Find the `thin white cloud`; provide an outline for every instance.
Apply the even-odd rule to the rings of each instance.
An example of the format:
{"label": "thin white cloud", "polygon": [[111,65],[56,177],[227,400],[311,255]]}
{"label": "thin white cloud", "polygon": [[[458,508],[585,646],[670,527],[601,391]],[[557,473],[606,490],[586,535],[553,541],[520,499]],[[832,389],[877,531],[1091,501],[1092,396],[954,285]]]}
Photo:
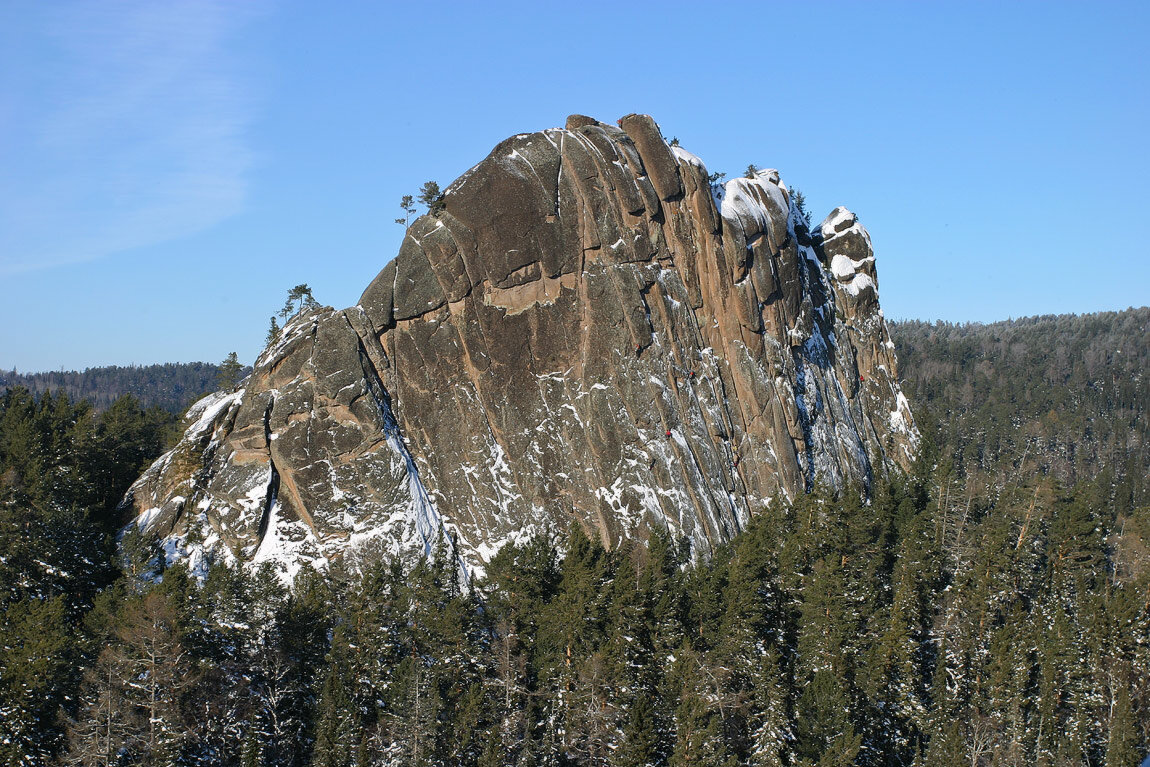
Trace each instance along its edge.
{"label": "thin white cloud", "polygon": [[252,158],[246,136],[254,107],[239,34],[255,13],[255,4],[201,0],[123,0],[116,2],[29,5],[21,42],[5,56],[8,73],[0,82],[0,262],[0,274],[10,274],[94,259],[198,232],[242,210]]}

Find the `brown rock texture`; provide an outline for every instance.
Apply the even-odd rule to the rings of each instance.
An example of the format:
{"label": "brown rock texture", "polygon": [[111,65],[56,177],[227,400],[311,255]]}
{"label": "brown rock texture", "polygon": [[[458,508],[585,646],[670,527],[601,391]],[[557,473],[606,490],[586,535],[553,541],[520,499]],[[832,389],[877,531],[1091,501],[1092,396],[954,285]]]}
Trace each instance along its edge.
{"label": "brown rock texture", "polygon": [[773,169],[713,187],[699,158],[667,143],[649,115],[627,115],[617,127],[573,114],[565,127],[511,137],[445,190],[443,211],[414,221],[398,253],[350,309],[315,309],[293,319],[236,392],[215,394],[195,406],[184,441],[147,471],[128,494],[142,527],[163,539],[170,558],[280,562],[289,576],[304,561],[319,567],[350,552],[426,552],[444,531],[469,569],[479,567],[504,543],[546,528],[562,534],[574,521],[609,547],[658,526],[687,537],[698,556],[736,535],[756,511],[821,484],[865,483],[913,460],[919,435],[899,386],[895,356],[879,306],[871,238],[852,213],[840,207],[812,231]]}

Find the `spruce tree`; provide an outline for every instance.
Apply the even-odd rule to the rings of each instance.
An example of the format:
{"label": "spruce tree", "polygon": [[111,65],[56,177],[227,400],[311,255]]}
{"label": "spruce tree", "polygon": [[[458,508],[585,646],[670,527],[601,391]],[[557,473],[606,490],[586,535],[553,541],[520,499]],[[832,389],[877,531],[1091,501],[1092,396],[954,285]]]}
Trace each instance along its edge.
{"label": "spruce tree", "polygon": [[69,624],[67,605],[62,597],[28,598],[6,603],[0,617],[0,634],[5,638],[0,645],[0,765],[46,764],[60,746],[61,707],[67,703],[66,695],[73,686],[80,658],[80,646]]}
{"label": "spruce tree", "polygon": [[1108,728],[1109,732],[1106,746],[1105,767],[1117,767],[1121,765],[1137,765],[1142,756],[1138,749],[1140,739],[1136,727],[1129,692],[1124,684],[1116,689]]}
{"label": "spruce tree", "polygon": [[281,334],[281,329],[276,318],[273,314],[270,318],[269,327],[265,340],[265,347],[272,345],[278,341]]}
{"label": "spruce tree", "polygon": [[239,361],[236,352],[232,351],[226,357],[220,364],[217,376],[217,384],[221,390],[230,391],[234,389],[239,382],[243,367]]}
{"label": "spruce tree", "polygon": [[358,744],[359,728],[352,701],[348,693],[348,682],[353,672],[347,658],[350,648],[338,626],[333,637],[326,671],[317,706],[315,740],[312,762],[316,767],[352,767]]}
{"label": "spruce tree", "polygon": [[828,669],[816,671],[796,702],[796,750],[799,757],[822,767],[846,767],[854,762],[862,745],[862,736],[857,731],[851,718],[852,707],[850,697],[841,679]]}

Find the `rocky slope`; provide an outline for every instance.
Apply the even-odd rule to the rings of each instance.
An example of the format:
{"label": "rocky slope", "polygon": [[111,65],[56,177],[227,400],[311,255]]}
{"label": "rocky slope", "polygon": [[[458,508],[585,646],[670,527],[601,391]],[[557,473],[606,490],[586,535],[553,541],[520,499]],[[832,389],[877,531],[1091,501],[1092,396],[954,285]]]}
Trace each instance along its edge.
{"label": "rocky slope", "polygon": [[290,573],[304,561],[320,566],[350,551],[427,551],[444,529],[469,567],[481,566],[503,542],[546,528],[563,532],[574,520],[609,546],[659,525],[686,536],[699,555],[736,534],[757,509],[822,482],[837,486],[910,464],[918,439],[879,304],[871,239],[852,213],[840,207],[812,231],[773,169],[713,187],[699,158],[665,142],[650,116],[627,115],[615,127],[577,114],[563,128],[511,137],[446,189],[443,210],[412,223],[399,253],[348,310],[315,309],[294,318],[237,390],[200,401],[182,442],[147,471],[128,494],[142,528],[163,539],[170,557],[200,558],[212,552],[247,562],[278,561]]}

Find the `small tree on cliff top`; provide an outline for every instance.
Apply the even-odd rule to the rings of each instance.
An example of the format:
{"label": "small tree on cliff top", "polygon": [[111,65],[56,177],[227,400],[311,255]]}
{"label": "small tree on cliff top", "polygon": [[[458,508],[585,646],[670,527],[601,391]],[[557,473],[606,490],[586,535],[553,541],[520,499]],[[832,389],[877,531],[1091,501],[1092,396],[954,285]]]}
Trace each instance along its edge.
{"label": "small tree on cliff top", "polygon": [[221,389],[228,391],[233,390],[240,380],[243,368],[242,364],[238,360],[237,352],[230,352],[219,367],[217,375],[217,382]]}
{"label": "small tree on cliff top", "polygon": [[422,186],[418,198],[418,202],[427,206],[429,214],[436,215],[445,207],[444,195],[436,181],[427,181]]}
{"label": "small tree on cliff top", "polygon": [[415,206],[413,195],[404,195],[401,199],[400,206],[405,215],[401,218],[396,218],[395,223],[406,226],[410,224],[411,218],[416,214],[417,210]]}
{"label": "small tree on cliff top", "polygon": [[301,284],[289,289],[287,297],[284,307],[280,310],[279,315],[285,319],[290,317],[302,310],[305,306],[309,307],[317,305],[310,288],[307,284]]}

